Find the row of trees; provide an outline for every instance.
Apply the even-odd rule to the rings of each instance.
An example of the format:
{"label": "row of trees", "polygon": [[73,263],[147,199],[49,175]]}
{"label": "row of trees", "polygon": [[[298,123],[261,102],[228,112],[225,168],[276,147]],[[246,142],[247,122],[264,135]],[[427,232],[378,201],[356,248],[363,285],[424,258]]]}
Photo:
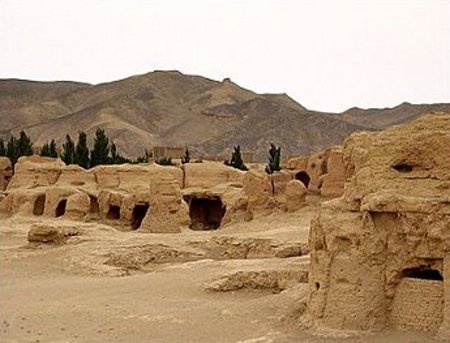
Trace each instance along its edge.
{"label": "row of trees", "polygon": [[[99,128],[95,131],[93,149],[89,150],[87,143],[87,136],[85,132],[80,131],[76,142],[67,134],[59,155],[57,145],[54,139],[44,144],[40,151],[40,155],[55,158],[59,156],[66,164],[77,164],[84,168],[90,168],[103,164],[143,163],[148,161],[148,152],[145,150],[145,155],[134,160],[127,159],[118,153],[116,145],[112,141],[111,143],[104,130]],[[14,165],[20,156],[28,156],[33,155],[33,145],[30,139],[24,131],[20,131],[19,137],[11,136],[6,143],[0,137],[0,156],[7,156]],[[277,147],[271,143],[268,153],[268,163],[265,169],[267,173],[272,174],[273,172],[281,170],[280,164],[281,158],[281,147]],[[232,154],[231,159],[224,162],[227,165],[242,170],[248,170],[242,158],[240,145],[234,147]],[[162,165],[173,165],[170,158],[162,157],[156,162]],[[181,158],[183,164],[190,162],[190,154],[187,147],[184,154]]]}
{"label": "row of trees", "polygon": [[[97,129],[95,133],[94,140],[93,149],[89,150],[87,143],[87,136],[85,132],[81,131],[78,136],[76,144],[69,135],[66,135],[65,141],[62,145],[62,151],[60,155],[61,159],[67,164],[77,164],[84,168],[91,168],[98,165],[131,163],[132,161],[122,156],[117,152],[117,148],[113,141],[111,143],[103,129]],[[52,148],[54,140],[53,140],[48,144],[49,152],[47,155],[45,149],[46,145],[45,144],[40,154],[43,156],[55,157]]]}
{"label": "row of trees", "polygon": [[18,158],[22,156],[28,156],[33,155],[33,148],[32,143],[30,139],[24,131],[20,131],[19,137],[11,136],[9,140],[6,142],[0,137],[0,156],[7,156],[11,161],[13,165],[17,162]]}
{"label": "row of trees", "polygon": [[[274,144],[270,143],[270,148],[268,152],[268,163],[266,166],[265,170],[269,175],[276,171],[280,171],[281,169],[280,162],[281,164],[281,147],[276,147]],[[229,166],[233,167],[240,170],[246,171],[248,169],[243,160],[241,154],[241,150],[239,145],[235,146],[230,160],[226,160],[224,163]]]}
{"label": "row of trees", "polygon": [[[62,145],[61,152],[58,153],[57,145],[54,139],[49,142],[44,144],[40,151],[40,155],[55,158],[59,156],[66,164],[77,164],[84,168],[90,168],[102,164],[110,164],[139,163],[148,162],[148,154],[146,150],[145,155],[134,160],[127,159],[118,153],[116,145],[110,141],[103,129],[97,129],[95,133],[94,140],[93,149],[89,150],[87,143],[87,136],[85,132],[80,131],[76,142],[67,134]],[[0,137],[0,156],[7,156],[11,161],[14,166],[19,157],[33,155],[33,145],[30,139],[24,131],[20,131],[19,137],[11,136],[6,144]]]}

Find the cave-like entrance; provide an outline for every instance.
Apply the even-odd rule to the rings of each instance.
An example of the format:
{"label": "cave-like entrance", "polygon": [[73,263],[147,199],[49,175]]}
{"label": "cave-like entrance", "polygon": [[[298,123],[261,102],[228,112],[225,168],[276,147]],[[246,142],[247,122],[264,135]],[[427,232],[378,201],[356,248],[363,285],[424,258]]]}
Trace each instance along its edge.
{"label": "cave-like entrance", "polygon": [[304,171],[300,171],[295,174],[295,179],[300,181],[304,184],[307,189],[310,182],[310,176]]}
{"label": "cave-like entrance", "polygon": [[396,329],[422,331],[435,333],[439,328],[443,319],[444,297],[443,277],[440,271],[426,266],[422,266],[415,268],[407,268],[402,271],[400,281],[396,288],[394,297],[390,307],[390,322],[392,327]]}
{"label": "cave-like entrance", "polygon": [[193,230],[215,230],[219,228],[221,224],[222,219],[226,211],[226,207],[218,195],[213,197],[185,197],[186,202],[189,204],[189,214],[191,221],[190,228]]}
{"label": "cave-like entrance", "polygon": [[107,214],[107,219],[115,220],[119,220],[120,218],[120,213],[121,209],[120,206],[116,205],[109,205],[109,208]]}
{"label": "cave-like entrance", "polygon": [[64,215],[66,210],[67,200],[68,199],[64,199],[60,200],[56,208],[55,213],[55,217],[60,217]]}
{"label": "cave-like entrance", "polygon": [[100,211],[99,203],[97,197],[93,196],[94,195],[89,195],[90,201],[89,213],[94,214],[98,214]]}
{"label": "cave-like entrance", "polygon": [[132,230],[136,230],[140,228],[141,224],[147,213],[149,208],[150,207],[148,203],[139,203],[134,206],[132,213],[131,226]]}
{"label": "cave-like entrance", "polygon": [[42,194],[44,195],[39,195],[36,199],[34,203],[33,213],[34,215],[39,216],[43,215],[45,207],[46,195]]}

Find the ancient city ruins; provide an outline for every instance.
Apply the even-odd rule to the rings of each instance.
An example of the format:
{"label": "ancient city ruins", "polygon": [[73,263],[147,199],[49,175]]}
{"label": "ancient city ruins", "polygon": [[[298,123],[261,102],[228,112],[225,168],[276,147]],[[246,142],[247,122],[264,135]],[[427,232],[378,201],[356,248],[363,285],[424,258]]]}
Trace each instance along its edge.
{"label": "ancient city ruins", "polygon": [[12,176],[12,168],[7,158],[1,158],[3,199],[0,210],[6,215],[29,215],[82,220],[96,220],[110,224],[123,230],[137,230],[156,233],[177,233],[188,221],[192,230],[214,230],[231,221],[250,220],[254,211],[282,206],[287,212],[303,206],[307,189],[324,197],[334,197],[343,194],[344,170],[342,162],[342,148],[332,147],[312,156],[290,159],[286,170],[269,175],[262,170],[245,172],[226,166],[221,162],[190,163],[178,166],[162,166],[157,164],[123,165],[100,166],[87,170],[75,165],[66,166],[60,159],[33,156],[20,158]]}
{"label": "ancient city ruins", "polygon": [[[153,164],[98,166],[89,170],[73,165],[65,165],[61,160],[34,156],[20,158],[14,169],[6,158],[0,158],[0,213],[2,220],[26,217],[34,220],[27,233],[30,244],[58,244],[71,239],[63,222],[101,223],[125,234],[143,233],[148,242],[154,234],[174,234],[178,240],[203,231],[219,233],[234,225],[244,228],[259,218],[268,221],[297,213],[300,219],[305,208],[314,208],[307,245],[301,249],[290,246],[282,251],[272,243],[263,248],[254,241],[246,247],[245,258],[264,255],[266,251],[275,251],[271,257],[310,255],[309,266],[300,277],[295,271],[283,274],[281,283],[281,272],[258,274],[258,279],[247,279],[241,272],[238,283],[212,284],[209,289],[259,288],[272,282],[278,291],[300,283],[306,284],[305,311],[295,317],[295,321],[311,330],[323,328],[346,332],[401,330],[423,333],[445,340],[450,338],[450,115],[443,113],[433,113],[409,123],[378,132],[362,132],[351,135],[342,146],[333,146],[309,156],[291,158],[281,171],[268,175],[264,170],[264,165],[250,164],[250,171],[241,171],[217,162],[189,163],[172,166]],[[229,246],[221,256],[230,256],[244,245],[226,238]],[[172,235],[155,235],[161,240]],[[131,249],[126,258],[134,259]],[[47,225],[38,224],[41,217]]]}

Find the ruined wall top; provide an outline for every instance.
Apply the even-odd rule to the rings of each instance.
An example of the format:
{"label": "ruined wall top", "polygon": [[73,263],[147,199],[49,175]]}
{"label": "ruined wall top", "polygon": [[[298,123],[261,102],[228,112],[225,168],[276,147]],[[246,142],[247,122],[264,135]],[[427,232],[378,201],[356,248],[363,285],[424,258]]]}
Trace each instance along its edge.
{"label": "ruined wall top", "polygon": [[[402,210],[416,212],[430,212],[432,207],[439,203],[446,203],[450,201],[450,114],[444,113],[433,113],[418,119],[411,123],[397,126],[381,132],[364,132],[353,134],[345,141],[344,146],[343,158],[346,172],[347,183],[344,195],[345,199],[355,210],[392,211]],[[423,198],[427,198],[427,204],[422,203]]]}

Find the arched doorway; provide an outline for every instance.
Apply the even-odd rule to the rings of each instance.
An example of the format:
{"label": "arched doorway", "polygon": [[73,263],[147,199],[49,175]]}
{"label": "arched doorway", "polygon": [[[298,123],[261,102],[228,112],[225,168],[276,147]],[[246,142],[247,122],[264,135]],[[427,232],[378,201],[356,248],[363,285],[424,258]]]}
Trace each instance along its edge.
{"label": "arched doorway", "polygon": [[133,209],[132,214],[131,226],[132,230],[136,230],[140,228],[141,224],[147,213],[149,208],[150,207],[148,203],[143,203],[141,204],[136,204]]}
{"label": "arched doorway", "polygon": [[295,179],[300,181],[304,184],[307,189],[311,180],[309,175],[304,171],[300,171],[295,174]]}

